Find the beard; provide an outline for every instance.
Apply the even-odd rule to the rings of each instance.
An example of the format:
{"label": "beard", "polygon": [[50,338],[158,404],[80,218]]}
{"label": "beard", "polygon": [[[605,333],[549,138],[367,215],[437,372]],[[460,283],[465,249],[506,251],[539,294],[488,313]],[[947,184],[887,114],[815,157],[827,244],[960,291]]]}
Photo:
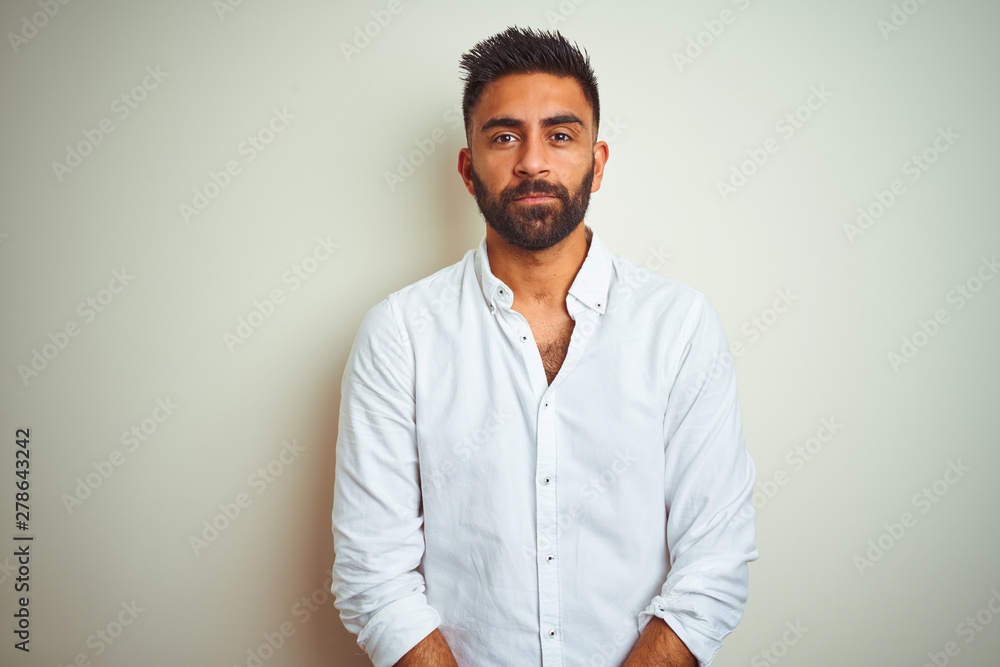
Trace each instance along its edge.
{"label": "beard", "polygon": [[[574,230],[583,219],[589,204],[595,162],[592,157],[592,164],[573,194],[564,185],[543,180],[525,181],[501,191],[498,196],[493,196],[478,176],[473,166],[471,170],[471,179],[474,185],[476,202],[486,222],[507,242],[522,249],[536,251],[546,249],[560,242]],[[529,205],[518,204],[513,200],[533,194],[557,197],[558,201]]]}

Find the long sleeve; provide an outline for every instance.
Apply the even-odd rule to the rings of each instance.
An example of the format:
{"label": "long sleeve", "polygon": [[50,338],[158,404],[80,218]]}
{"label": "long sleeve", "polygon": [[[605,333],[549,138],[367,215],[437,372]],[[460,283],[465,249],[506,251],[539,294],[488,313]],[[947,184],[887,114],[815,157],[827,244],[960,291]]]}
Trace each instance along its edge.
{"label": "long sleeve", "polygon": [[439,613],[426,602],[424,576],[419,568],[425,551],[415,424],[413,351],[388,297],[370,309],[362,320],[344,371],[338,433],[332,521],[335,555],[331,590],[343,623],[377,667],[390,667],[442,622]]}
{"label": "long sleeve", "polygon": [[704,667],[710,664],[727,636],[741,620],[748,593],[748,564],[759,556],[755,544],[755,510],[751,499],[757,470],[745,446],[733,363],[721,320],[704,295],[698,294],[683,326],[677,356],[671,365],[676,371],[668,397],[664,420],[666,505],[668,514],[666,532],[670,569],[660,592],[639,615],[640,632],[654,615],[664,619]]}

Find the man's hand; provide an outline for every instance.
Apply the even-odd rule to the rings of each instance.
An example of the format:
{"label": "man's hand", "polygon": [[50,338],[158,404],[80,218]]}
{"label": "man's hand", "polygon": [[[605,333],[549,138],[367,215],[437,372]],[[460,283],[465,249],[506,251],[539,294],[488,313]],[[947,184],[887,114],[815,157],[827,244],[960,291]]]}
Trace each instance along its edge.
{"label": "man's hand", "polygon": [[459,667],[443,635],[439,629],[435,629],[402,657],[394,667]]}
{"label": "man's hand", "polygon": [[686,646],[663,619],[653,616],[648,622],[622,667],[698,667],[698,661]]}

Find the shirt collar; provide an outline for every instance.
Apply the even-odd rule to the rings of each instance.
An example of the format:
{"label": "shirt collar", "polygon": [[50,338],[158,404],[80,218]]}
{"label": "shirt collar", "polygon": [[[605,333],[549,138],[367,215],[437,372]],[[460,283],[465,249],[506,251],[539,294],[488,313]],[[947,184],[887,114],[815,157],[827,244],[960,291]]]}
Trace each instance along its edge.
{"label": "shirt collar", "polygon": [[[611,254],[595,230],[587,226],[592,232],[590,247],[582,265],[569,289],[569,294],[588,307],[601,314],[605,312],[607,305],[612,268]],[[475,271],[484,297],[492,312],[498,306],[511,308],[513,300],[512,290],[493,274],[490,268],[486,245],[485,233],[475,253],[474,261]]]}

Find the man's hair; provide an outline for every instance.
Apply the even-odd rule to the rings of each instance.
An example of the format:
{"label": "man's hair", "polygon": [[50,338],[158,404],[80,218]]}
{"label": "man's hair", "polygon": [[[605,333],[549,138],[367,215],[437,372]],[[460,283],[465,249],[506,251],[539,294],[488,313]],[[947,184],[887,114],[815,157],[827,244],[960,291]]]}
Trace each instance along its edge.
{"label": "man's hair", "polygon": [[485,85],[506,75],[517,73],[545,73],[563,77],[573,77],[580,85],[593,114],[595,142],[599,125],[599,101],[596,77],[590,65],[589,54],[580,51],[576,44],[571,45],[559,32],[546,32],[519,28],[515,26],[482,41],[460,57],[460,67],[464,72],[463,114],[467,138],[469,134],[471,115]]}

